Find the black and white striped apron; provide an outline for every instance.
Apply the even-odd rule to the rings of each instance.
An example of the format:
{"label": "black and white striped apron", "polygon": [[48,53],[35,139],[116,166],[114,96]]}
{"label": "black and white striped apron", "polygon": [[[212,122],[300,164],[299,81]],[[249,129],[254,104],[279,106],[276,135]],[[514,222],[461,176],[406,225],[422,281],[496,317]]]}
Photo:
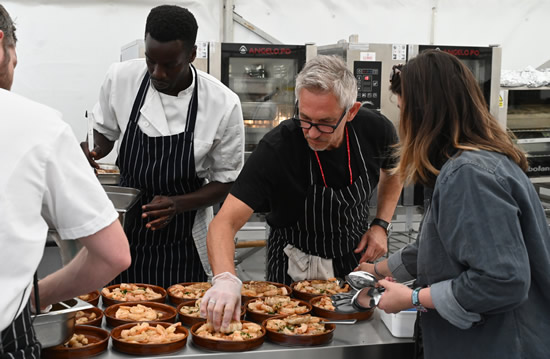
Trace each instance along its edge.
{"label": "black and white striped apron", "polygon": [[358,264],[361,254],[353,253],[361,238],[368,228],[368,218],[369,212],[368,203],[372,190],[363,153],[359,142],[352,126],[348,126],[351,140],[355,142],[360,160],[360,173],[353,183],[339,190],[315,184],[313,172],[314,159],[310,157],[310,184],[308,188],[304,204],[303,213],[296,223],[288,227],[272,228],[267,242],[267,280],[282,283],[289,284],[293,281],[287,273],[288,267],[288,258],[283,251],[287,244],[291,244],[306,253],[333,260],[333,267],[335,276],[343,277],[354,269]]}
{"label": "black and white striped apron", "polygon": [[19,316],[6,328],[0,333],[0,359],[21,359],[40,358],[41,344],[37,341],[31,318],[30,303],[29,301]]}
{"label": "black and white striped apron", "polygon": [[[138,121],[150,81],[147,71],[134,102],[129,122],[122,141],[117,162],[121,172],[120,186],[136,188],[142,191],[140,207],[151,202],[155,195],[172,196],[181,195],[196,191],[202,186],[203,182],[196,174],[195,168],[193,142],[198,104],[198,78],[195,68],[191,66],[195,81],[195,87],[189,104],[185,132],[169,136],[149,137],[139,129]],[[189,211],[175,216],[165,228],[153,231],[145,227],[148,221],[141,218],[141,212],[133,218],[129,218],[125,230],[129,240],[132,263],[130,267],[116,278],[113,283],[127,282],[153,284],[166,288],[173,284],[192,281],[206,281],[207,277],[200,260],[192,235],[192,229],[196,211]]]}

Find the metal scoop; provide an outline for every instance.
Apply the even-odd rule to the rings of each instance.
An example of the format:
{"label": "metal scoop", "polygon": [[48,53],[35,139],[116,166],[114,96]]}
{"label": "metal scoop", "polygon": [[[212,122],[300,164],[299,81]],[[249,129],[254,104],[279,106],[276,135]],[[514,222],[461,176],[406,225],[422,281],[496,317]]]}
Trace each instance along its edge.
{"label": "metal scoop", "polygon": [[364,288],[369,287],[375,287],[378,281],[375,276],[367,272],[363,271],[355,271],[357,272],[352,272],[345,276],[347,283],[354,289],[358,291]]}
{"label": "metal scoop", "polygon": [[336,312],[348,314],[349,313],[355,313],[371,309],[377,306],[380,300],[384,288],[369,287],[363,289],[366,293],[366,298],[369,304],[368,306],[364,307],[358,307],[356,303],[357,303],[357,298],[361,291],[354,291],[347,293],[336,294],[331,296],[331,300]]}

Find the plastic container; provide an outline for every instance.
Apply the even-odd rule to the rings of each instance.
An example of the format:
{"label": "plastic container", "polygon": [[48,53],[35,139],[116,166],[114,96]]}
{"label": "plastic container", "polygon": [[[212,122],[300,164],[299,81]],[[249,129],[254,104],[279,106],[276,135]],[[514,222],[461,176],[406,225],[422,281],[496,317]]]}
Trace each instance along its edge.
{"label": "plastic container", "polygon": [[386,326],[390,332],[394,337],[405,338],[409,338],[413,337],[414,331],[414,326],[417,314],[416,309],[410,309],[405,311],[402,311],[396,314],[388,314],[382,310],[378,310],[382,321]]}

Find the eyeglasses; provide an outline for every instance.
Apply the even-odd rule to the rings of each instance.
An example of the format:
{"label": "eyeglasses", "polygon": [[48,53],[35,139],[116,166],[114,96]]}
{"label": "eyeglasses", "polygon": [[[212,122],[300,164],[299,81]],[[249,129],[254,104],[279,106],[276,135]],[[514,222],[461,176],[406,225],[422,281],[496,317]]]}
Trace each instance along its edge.
{"label": "eyeglasses", "polygon": [[329,134],[334,133],[336,129],[339,125],[347,113],[347,109],[344,110],[340,118],[335,125],[323,124],[317,124],[307,120],[303,120],[297,117],[297,108],[296,106],[295,117],[292,118],[297,125],[303,129],[310,129],[314,126],[319,132]]}

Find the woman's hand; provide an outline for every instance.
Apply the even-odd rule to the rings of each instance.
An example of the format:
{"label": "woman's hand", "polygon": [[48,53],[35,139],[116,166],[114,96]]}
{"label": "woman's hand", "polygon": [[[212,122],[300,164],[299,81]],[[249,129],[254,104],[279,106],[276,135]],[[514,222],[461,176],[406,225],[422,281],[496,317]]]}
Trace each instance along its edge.
{"label": "woman's hand", "polygon": [[385,289],[378,304],[378,308],[382,309],[387,313],[397,313],[403,310],[412,308],[412,291],[413,290],[402,284],[394,282],[384,279],[378,281],[379,285],[385,288]]}

